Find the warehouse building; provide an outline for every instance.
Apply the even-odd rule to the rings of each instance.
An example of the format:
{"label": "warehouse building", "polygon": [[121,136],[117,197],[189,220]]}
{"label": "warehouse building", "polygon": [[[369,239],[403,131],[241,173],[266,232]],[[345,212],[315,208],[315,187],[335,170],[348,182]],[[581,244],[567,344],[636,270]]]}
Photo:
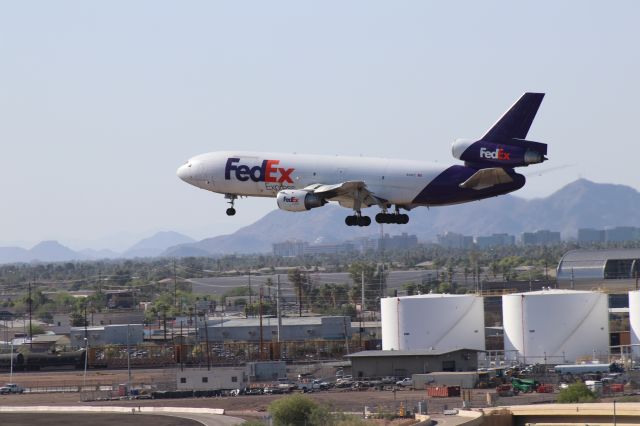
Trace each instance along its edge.
{"label": "warehouse building", "polygon": [[640,249],[620,249],[586,250],[579,249],[567,252],[561,259],[557,268],[557,282],[559,288],[570,289],[585,289],[602,288],[621,291],[636,289],[638,282],[638,273],[640,269]]}
{"label": "warehouse building", "polygon": [[477,371],[478,365],[478,350],[473,349],[441,350],[378,350],[357,352],[346,356],[352,363],[352,373],[355,378],[394,376],[399,377],[410,377],[414,374],[421,374],[435,372]]}
{"label": "warehouse building", "polygon": [[114,345],[125,345],[128,343],[131,345],[143,344],[143,324],[131,324],[129,325],[115,325],[86,327],[72,327],[69,335],[71,347],[85,347],[84,339],[86,335],[90,347],[100,346],[113,344]]}
{"label": "warehouse building", "polygon": [[[278,338],[278,319],[273,317],[262,318],[262,329],[258,318],[254,318],[208,321],[207,331],[202,327],[198,329],[198,338],[202,341],[207,339],[211,342],[259,342],[261,334],[264,341],[271,341]],[[331,316],[329,317],[289,317],[281,319],[280,336],[280,341],[332,340],[341,340],[350,339],[352,335],[351,320],[348,316]]]}

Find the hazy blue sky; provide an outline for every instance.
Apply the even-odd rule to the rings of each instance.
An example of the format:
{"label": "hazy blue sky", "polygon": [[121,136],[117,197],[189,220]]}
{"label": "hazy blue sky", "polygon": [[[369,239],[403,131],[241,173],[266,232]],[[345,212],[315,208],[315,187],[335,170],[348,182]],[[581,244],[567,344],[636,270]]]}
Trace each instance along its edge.
{"label": "hazy blue sky", "polygon": [[[203,1],[152,1],[0,1],[0,176],[1,188],[0,245],[16,244],[28,246],[44,239],[56,239],[75,248],[106,246],[119,249],[158,230],[175,230],[199,238],[226,233],[252,222],[276,206],[274,199],[239,200],[237,216],[228,219],[223,198],[182,183],[175,175],[177,167],[194,154],[232,148],[293,152],[366,155],[431,160],[453,164],[449,146],[455,138],[480,136],[524,90],[548,93],[528,138],[549,143],[550,161],[530,172],[566,165],[570,166],[533,179],[517,195],[525,197],[545,196],[578,177],[639,187],[640,57],[640,2],[536,1],[401,2],[353,1]],[[412,214],[429,214],[424,208]]]}

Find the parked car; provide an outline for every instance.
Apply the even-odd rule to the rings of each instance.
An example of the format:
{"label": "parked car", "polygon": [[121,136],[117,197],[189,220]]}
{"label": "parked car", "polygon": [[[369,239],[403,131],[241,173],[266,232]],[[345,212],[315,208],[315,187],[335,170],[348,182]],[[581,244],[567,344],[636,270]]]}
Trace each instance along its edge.
{"label": "parked car", "polygon": [[337,379],[337,383],[346,382],[352,382],[353,380],[353,379],[352,375],[343,375],[343,376]]}
{"label": "parked car", "polygon": [[406,387],[413,387],[413,382],[412,378],[406,377],[401,380],[397,381],[396,384],[397,386]]}
{"label": "parked car", "polygon": [[20,386],[16,384],[12,383],[8,383],[0,388],[0,394],[12,394],[10,393],[17,394],[22,394],[25,390]]}

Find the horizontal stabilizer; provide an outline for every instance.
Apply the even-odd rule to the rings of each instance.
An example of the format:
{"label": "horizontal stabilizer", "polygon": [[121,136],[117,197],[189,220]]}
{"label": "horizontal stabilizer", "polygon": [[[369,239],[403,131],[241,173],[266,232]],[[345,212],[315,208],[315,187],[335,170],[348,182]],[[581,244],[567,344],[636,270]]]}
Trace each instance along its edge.
{"label": "horizontal stabilizer", "polygon": [[543,99],[545,94],[543,93],[525,93],[488,131],[481,140],[484,141],[490,141],[496,143],[503,143],[512,139],[525,139]]}
{"label": "horizontal stabilizer", "polygon": [[480,169],[464,182],[459,185],[462,188],[480,190],[491,187],[495,185],[513,182],[513,178],[502,168],[486,168],[484,169]]}

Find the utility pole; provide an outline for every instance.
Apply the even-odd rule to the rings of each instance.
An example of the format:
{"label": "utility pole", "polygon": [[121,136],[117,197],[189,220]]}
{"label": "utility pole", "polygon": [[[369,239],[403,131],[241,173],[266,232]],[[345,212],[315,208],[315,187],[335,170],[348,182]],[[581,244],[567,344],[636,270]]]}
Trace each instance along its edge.
{"label": "utility pole", "polygon": [[280,276],[278,273],[277,278],[276,298],[277,322],[277,342],[280,343],[281,339],[281,328],[282,324],[281,317],[281,297],[280,293],[281,291],[280,280]]}
{"label": "utility pole", "polygon": [[263,357],[263,303],[262,305],[263,299],[263,287],[261,286],[259,290],[259,342],[260,346],[259,347],[259,359],[261,362],[264,358]]}
{"label": "utility pole", "polygon": [[[29,334],[30,350],[32,350],[33,331],[32,324],[32,301],[31,282],[29,282],[28,287],[28,293],[29,315]],[[34,282],[35,280],[35,273],[34,275]]]}
{"label": "utility pole", "polygon": [[361,307],[360,324],[360,328],[359,332],[360,336],[360,348],[362,351],[362,341],[364,313],[365,307],[365,293],[364,272],[364,268],[361,272]]}
{"label": "utility pole", "polygon": [[166,306],[165,308],[163,304],[163,325],[164,337],[164,341],[166,344],[167,337],[167,333],[166,310]]}
{"label": "utility pole", "polygon": [[302,315],[302,285],[303,287],[302,278],[299,283],[298,293],[299,309],[299,317],[303,316]]}
{"label": "utility pole", "polygon": [[131,395],[131,377],[130,356],[130,326],[131,325],[127,324],[127,363],[128,377],[127,392],[127,396]]}
{"label": "utility pole", "polygon": [[[249,305],[251,308],[252,304],[252,296],[251,277],[251,270],[249,266],[248,273],[248,280],[249,298]],[[247,315],[248,317],[248,314]]]}
{"label": "utility pole", "polygon": [[174,286],[174,307],[176,310],[176,312],[178,312],[177,309],[177,283],[176,266],[176,262],[174,258],[173,260],[173,266]]}
{"label": "utility pole", "polygon": [[206,341],[207,359],[207,368],[209,372],[211,368],[210,351],[209,340],[208,331],[207,314],[205,314],[204,317],[204,321],[205,335]]}

